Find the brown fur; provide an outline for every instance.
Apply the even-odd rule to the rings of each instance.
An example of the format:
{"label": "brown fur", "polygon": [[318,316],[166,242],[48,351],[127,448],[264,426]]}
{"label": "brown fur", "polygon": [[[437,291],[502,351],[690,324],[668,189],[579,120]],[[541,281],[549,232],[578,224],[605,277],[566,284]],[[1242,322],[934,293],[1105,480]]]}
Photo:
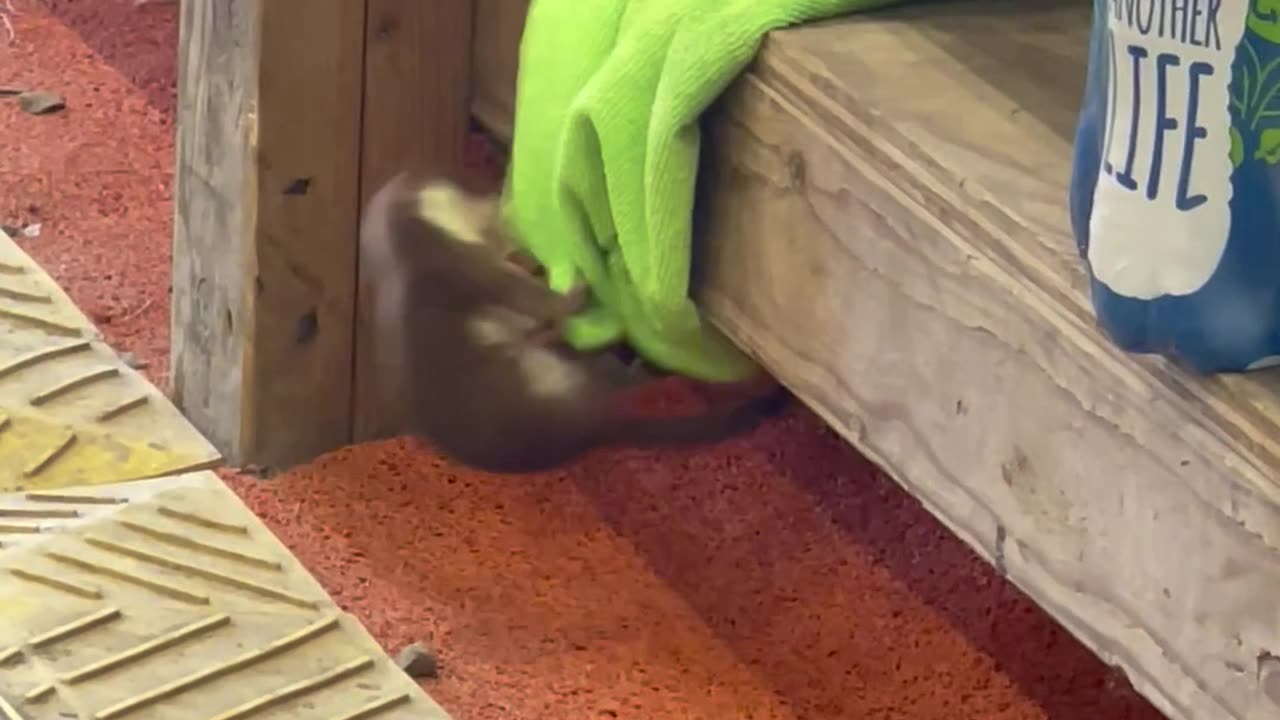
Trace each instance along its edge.
{"label": "brown fur", "polygon": [[592,449],[605,446],[686,444],[715,441],[748,429],[785,403],[786,394],[774,385],[769,392],[697,415],[677,417],[642,417],[623,414],[614,400],[634,381],[620,365],[555,344],[529,342],[530,334],[549,324],[556,326],[581,308],[582,299],[561,295],[504,260],[510,248],[493,239],[498,227],[468,225],[471,237],[486,237],[485,243],[467,242],[441,228],[458,226],[455,211],[472,212],[478,199],[455,194],[460,199],[423,208],[421,188],[400,175],[378,191],[367,206],[361,229],[361,268],[372,294],[377,317],[377,353],[402,386],[398,399],[404,409],[408,432],[424,437],[446,456],[484,471],[512,473],[552,469]]}

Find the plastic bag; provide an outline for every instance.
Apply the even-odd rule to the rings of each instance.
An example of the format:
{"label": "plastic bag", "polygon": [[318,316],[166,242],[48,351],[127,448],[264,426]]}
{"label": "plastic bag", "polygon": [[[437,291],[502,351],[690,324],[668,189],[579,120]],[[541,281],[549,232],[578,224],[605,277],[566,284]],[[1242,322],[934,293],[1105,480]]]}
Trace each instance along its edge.
{"label": "plastic bag", "polygon": [[1069,213],[1079,250],[1089,267],[1092,302],[1102,329],[1121,347],[1129,352],[1162,354],[1201,373],[1246,370],[1280,364],[1280,127],[1280,0],[1095,0],[1086,89],[1076,135]]}

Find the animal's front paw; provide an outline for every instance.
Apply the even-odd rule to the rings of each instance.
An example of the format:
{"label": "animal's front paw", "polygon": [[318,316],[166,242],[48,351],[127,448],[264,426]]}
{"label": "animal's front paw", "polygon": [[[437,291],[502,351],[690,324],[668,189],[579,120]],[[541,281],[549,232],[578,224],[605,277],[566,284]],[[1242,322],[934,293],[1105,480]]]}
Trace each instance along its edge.
{"label": "animal's front paw", "polygon": [[565,297],[568,302],[569,314],[574,315],[586,309],[590,298],[590,288],[585,282],[580,282],[571,288],[565,293]]}
{"label": "animal's front paw", "polygon": [[513,248],[505,253],[504,260],[508,263],[531,275],[538,276],[544,274],[544,268],[534,255],[528,251],[522,248]]}
{"label": "animal's front paw", "polygon": [[523,349],[535,346],[539,347],[557,344],[563,340],[561,326],[555,322],[537,327],[520,338],[516,343],[517,347]]}

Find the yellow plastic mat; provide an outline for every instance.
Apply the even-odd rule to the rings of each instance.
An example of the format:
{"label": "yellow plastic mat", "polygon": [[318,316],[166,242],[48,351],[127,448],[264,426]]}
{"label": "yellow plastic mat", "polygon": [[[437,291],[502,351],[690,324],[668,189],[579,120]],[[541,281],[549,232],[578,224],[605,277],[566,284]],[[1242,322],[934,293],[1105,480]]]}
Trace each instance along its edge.
{"label": "yellow plastic mat", "polygon": [[323,720],[447,720],[449,716],[391,661],[356,620],[340,611],[316,581],[215,475],[203,473],[46,493],[0,495],[0,666],[0,720],[134,720],[218,720],[308,718]]}
{"label": "yellow plastic mat", "polygon": [[213,467],[222,457],[154,386],[127,365],[102,341],[99,332],[55,282],[4,234],[0,232],[0,492],[27,489],[50,489],[72,485],[116,482]]}

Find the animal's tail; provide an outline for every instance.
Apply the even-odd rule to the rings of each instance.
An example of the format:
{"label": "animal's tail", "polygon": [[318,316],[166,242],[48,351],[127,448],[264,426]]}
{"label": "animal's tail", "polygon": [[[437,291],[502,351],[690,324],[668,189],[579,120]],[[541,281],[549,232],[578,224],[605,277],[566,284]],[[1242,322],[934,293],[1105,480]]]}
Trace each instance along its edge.
{"label": "animal's tail", "polygon": [[712,406],[709,410],[688,415],[661,417],[627,416],[601,430],[607,434],[601,444],[616,446],[625,445],[643,447],[708,444],[718,442],[753,429],[764,420],[778,414],[786,408],[791,395],[780,385],[774,385],[769,390],[735,403],[720,403]]}

